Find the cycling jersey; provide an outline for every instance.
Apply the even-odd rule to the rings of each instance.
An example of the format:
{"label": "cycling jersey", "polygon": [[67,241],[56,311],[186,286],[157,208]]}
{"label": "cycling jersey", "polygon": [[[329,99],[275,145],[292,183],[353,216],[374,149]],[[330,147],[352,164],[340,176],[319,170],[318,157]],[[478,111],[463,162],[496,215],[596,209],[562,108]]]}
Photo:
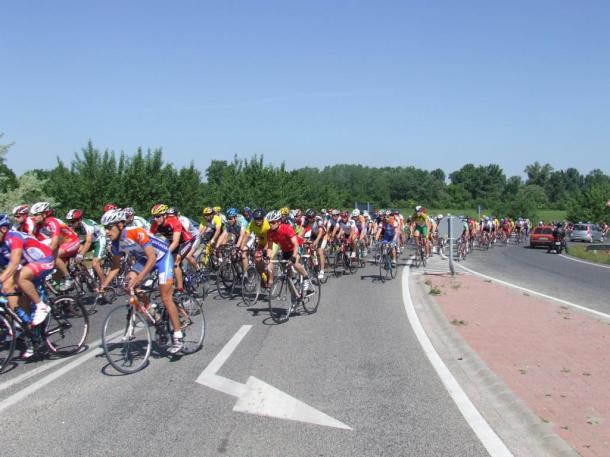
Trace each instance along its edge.
{"label": "cycling jersey", "polygon": [[180,239],[179,243],[184,243],[189,241],[193,238],[193,234],[186,229],[184,227],[176,216],[172,215],[167,215],[163,223],[159,225],[156,221],[152,223],[150,232],[154,235],[154,234],[159,233],[169,240],[170,244],[172,240],[174,233],[180,233]]}
{"label": "cycling jersey", "polygon": [[22,249],[22,253],[20,261],[21,265],[29,265],[30,270],[33,272],[37,280],[43,279],[54,267],[54,261],[53,254],[50,248],[35,238],[21,232],[10,230],[6,234],[1,248],[2,253],[1,258],[3,259],[0,263],[8,265],[10,258],[10,253],[15,249]]}
{"label": "cycling jersey", "polygon": [[393,242],[395,238],[398,227],[398,223],[393,217],[389,217],[387,221],[383,221],[381,227],[382,232],[383,236],[383,241],[388,242]]}
{"label": "cycling jersey", "polygon": [[136,263],[132,265],[131,270],[138,272],[142,271],[147,261],[147,257],[144,249],[148,246],[152,246],[155,254],[156,260],[155,267],[158,273],[159,284],[168,284],[173,282],[173,268],[174,260],[172,255],[168,249],[168,245],[162,240],[153,236],[149,236],[148,232],[141,227],[125,227],[117,240],[113,241],[111,245],[111,251],[113,255],[118,256],[123,254],[132,256],[136,258]]}
{"label": "cycling jersey", "polygon": [[253,219],[247,226],[246,232],[249,236],[252,232],[256,236],[259,246],[266,247],[267,243],[267,236],[270,229],[270,225],[266,218],[263,222],[259,227]]}
{"label": "cycling jersey", "polygon": [[193,237],[197,237],[199,234],[199,225],[194,221],[193,220],[181,215],[180,217],[179,215],[179,220],[185,230],[189,231],[193,236]]}
{"label": "cycling jersey", "polygon": [[16,224],[13,226],[13,230],[21,232],[26,234],[32,236],[35,228],[35,224],[32,217],[26,216],[23,221],[19,224]]}
{"label": "cycling jersey", "polygon": [[60,219],[53,217],[46,217],[41,225],[36,225],[34,229],[34,237],[41,241],[47,239],[57,236],[65,243],[75,241],[79,241],[78,235]]}
{"label": "cycling jersey", "polygon": [[411,218],[412,222],[414,222],[416,226],[426,226],[427,224],[428,218],[427,214],[423,213],[419,214],[418,213],[414,213]]}
{"label": "cycling jersey", "polygon": [[291,225],[287,224],[279,224],[279,227],[275,230],[269,230],[267,236],[269,241],[277,243],[280,247],[283,253],[293,252],[294,248],[292,241],[292,237],[297,235]]}
{"label": "cycling jersey", "polygon": [[216,231],[223,231],[223,223],[221,217],[217,215],[214,215],[209,222],[204,216],[201,221],[200,225],[205,227],[206,238],[212,238]]}
{"label": "cycling jersey", "polygon": [[75,233],[79,236],[79,240],[82,236],[83,239],[90,235],[92,236],[92,242],[97,242],[100,238],[105,237],[105,233],[102,227],[97,224],[92,220],[83,218],[78,226],[72,228]]}
{"label": "cycling jersey", "polygon": [[245,218],[241,215],[237,215],[236,220],[234,225],[229,222],[228,221],[225,227],[225,231],[236,236],[236,238],[239,238],[242,229],[247,230],[248,223]]}
{"label": "cycling jersey", "polygon": [[350,236],[353,233],[358,234],[358,230],[356,226],[356,224],[353,220],[349,219],[346,221],[342,219],[338,221],[338,222],[340,229],[346,236]]}

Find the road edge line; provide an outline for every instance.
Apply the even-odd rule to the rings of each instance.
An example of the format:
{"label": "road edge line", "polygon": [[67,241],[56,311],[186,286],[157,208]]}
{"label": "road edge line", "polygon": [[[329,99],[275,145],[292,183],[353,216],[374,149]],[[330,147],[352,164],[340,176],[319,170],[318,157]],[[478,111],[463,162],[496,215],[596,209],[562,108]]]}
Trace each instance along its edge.
{"label": "road edge line", "polygon": [[423,350],[452,399],[468,424],[492,457],[512,457],[513,455],[500,438],[494,431],[476,408],[434,348],[423,327],[418,317],[410,295],[409,277],[410,269],[408,265],[402,272],[402,287],[403,303],[411,327]]}
{"label": "road edge line", "polygon": [[606,269],[610,269],[610,266],[584,260],[576,258],[572,256],[561,254],[559,254],[559,256],[569,260],[589,265],[597,267],[605,268]]}
{"label": "road edge line", "polygon": [[466,267],[460,264],[459,267],[470,273],[504,285],[510,287],[532,294],[551,300],[558,302],[582,311],[590,313],[610,321],[610,315],[596,310],[592,309],[558,298],[539,292],[518,285],[493,277],[489,276]]}

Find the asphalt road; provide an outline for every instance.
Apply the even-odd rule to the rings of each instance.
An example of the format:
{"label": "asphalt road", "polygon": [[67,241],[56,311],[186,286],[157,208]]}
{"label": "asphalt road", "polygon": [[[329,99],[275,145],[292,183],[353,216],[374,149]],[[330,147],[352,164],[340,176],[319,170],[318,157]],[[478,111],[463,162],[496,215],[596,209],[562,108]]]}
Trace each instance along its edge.
{"label": "asphalt road", "polygon": [[495,247],[485,252],[480,252],[476,248],[463,265],[479,272],[558,298],[605,313],[610,314],[610,269],[595,265],[575,261],[553,253],[548,254],[546,249],[531,249],[525,246],[508,245]]}
{"label": "asphalt road", "polygon": [[[286,324],[273,325],[263,303],[249,310],[238,298],[232,301],[210,298],[205,303],[208,333],[202,351],[176,360],[154,357],[149,366],[135,375],[118,375],[95,348],[64,361],[19,362],[10,372],[0,375],[0,417],[7,432],[2,447],[2,455],[95,456],[216,455],[239,456],[483,456],[487,454],[439,380],[411,330],[402,301],[400,277],[385,283],[378,282],[375,267],[369,266],[348,277],[332,278],[322,289],[322,302],[317,314],[293,316]],[[252,325],[216,373],[236,386],[249,384],[254,377],[351,428],[347,429],[234,411],[238,398],[195,382],[202,372],[244,325]],[[259,403],[274,412],[281,404],[272,388],[258,396]],[[105,305],[92,320],[90,342],[100,337],[101,321],[112,305]],[[304,410],[298,406],[290,414]],[[494,252],[489,258],[502,257]]]}

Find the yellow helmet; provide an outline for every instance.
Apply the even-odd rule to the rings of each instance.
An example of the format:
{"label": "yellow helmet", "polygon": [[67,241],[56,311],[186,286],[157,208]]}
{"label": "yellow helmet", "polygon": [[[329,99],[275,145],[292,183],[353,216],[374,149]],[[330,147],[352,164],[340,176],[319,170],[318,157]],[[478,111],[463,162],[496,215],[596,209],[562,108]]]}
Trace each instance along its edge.
{"label": "yellow helmet", "polygon": [[282,217],[287,217],[290,213],[290,209],[288,207],[284,207],[280,209],[280,213]]}
{"label": "yellow helmet", "polygon": [[213,206],[213,210],[216,214],[220,214],[222,210],[223,209],[219,206],[215,206],[214,208]]}
{"label": "yellow helmet", "polygon": [[166,214],[168,210],[168,206],[164,204],[156,204],[151,210],[151,215],[162,215]]}
{"label": "yellow helmet", "polygon": [[203,216],[208,216],[213,214],[213,212],[212,208],[208,207],[205,207],[203,210]]}

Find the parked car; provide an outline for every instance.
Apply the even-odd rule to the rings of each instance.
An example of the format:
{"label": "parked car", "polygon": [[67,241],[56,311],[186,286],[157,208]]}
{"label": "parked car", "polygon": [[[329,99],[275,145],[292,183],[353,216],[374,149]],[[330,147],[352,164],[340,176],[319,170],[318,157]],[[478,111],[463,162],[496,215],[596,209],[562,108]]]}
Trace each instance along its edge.
{"label": "parked car", "polygon": [[574,225],[573,229],[570,234],[570,241],[580,241],[592,243],[594,241],[603,241],[604,238],[603,233],[600,228],[597,224],[587,223],[578,223]]}
{"label": "parked car", "polygon": [[553,242],[553,227],[549,226],[537,226],[533,228],[530,234],[530,248],[543,247],[549,247]]}

